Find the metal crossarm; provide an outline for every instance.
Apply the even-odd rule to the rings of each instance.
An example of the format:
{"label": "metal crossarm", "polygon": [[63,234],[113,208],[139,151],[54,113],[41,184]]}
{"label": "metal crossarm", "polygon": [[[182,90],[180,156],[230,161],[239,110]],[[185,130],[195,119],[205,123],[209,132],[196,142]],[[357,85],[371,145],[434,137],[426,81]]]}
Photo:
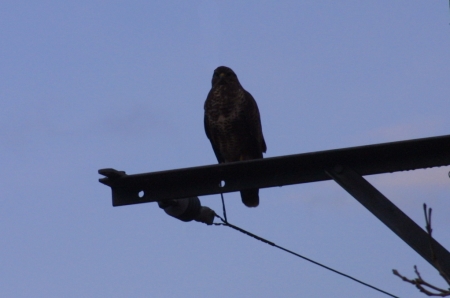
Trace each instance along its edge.
{"label": "metal crossarm", "polygon": [[102,169],[98,172],[106,177],[98,181],[112,188],[113,206],[117,206],[157,201],[238,191],[243,189],[272,187],[328,180],[332,179],[324,171],[338,165],[346,165],[361,175],[369,175],[450,165],[450,135],[436,137],[355,147],[268,158],[256,160],[196,167],[140,174],[128,175],[123,172],[112,169]]}

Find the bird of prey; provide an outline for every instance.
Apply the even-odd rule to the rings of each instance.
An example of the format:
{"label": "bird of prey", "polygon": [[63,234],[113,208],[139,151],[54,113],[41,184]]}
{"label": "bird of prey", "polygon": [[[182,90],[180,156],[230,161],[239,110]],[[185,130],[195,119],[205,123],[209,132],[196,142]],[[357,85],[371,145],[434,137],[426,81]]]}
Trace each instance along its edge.
{"label": "bird of prey", "polygon": [[[221,66],[215,69],[212,79],[212,87],[208,95],[204,105],[204,125],[206,134],[211,143],[214,152],[219,163],[224,163],[262,158],[267,149],[262,130],[260,116],[257,104],[252,95],[243,88],[233,70],[225,66]],[[242,202],[249,207],[256,207],[259,203],[259,189],[249,189],[241,191]]]}

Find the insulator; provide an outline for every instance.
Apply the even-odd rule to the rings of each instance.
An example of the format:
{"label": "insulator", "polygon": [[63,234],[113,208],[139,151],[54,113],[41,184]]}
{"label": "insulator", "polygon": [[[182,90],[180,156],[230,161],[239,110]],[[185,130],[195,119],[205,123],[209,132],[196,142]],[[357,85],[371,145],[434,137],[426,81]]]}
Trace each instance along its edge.
{"label": "insulator", "polygon": [[215,214],[214,211],[207,207],[201,205],[200,201],[198,197],[191,197],[187,198],[174,200],[167,200],[158,202],[159,207],[163,209],[169,215],[178,219],[182,221],[188,222],[194,220],[205,223],[211,225],[213,222]]}

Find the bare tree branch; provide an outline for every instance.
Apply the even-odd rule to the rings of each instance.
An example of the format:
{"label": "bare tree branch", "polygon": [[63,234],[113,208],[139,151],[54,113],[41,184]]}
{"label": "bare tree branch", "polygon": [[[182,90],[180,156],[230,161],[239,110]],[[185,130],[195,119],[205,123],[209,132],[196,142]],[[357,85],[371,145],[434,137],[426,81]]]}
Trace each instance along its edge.
{"label": "bare tree branch", "polygon": [[[445,297],[450,296],[450,288],[444,289],[437,287],[425,281],[421,276],[416,266],[414,266],[414,270],[418,278],[410,279],[400,274],[397,270],[393,269],[393,274],[399,277],[404,281],[414,285],[421,292],[429,296],[441,297]],[[429,236],[429,241],[432,258],[432,260],[441,276],[447,283],[450,287],[450,280],[448,276],[444,273],[439,262],[436,257],[432,243],[432,235],[431,220],[432,210],[431,208],[427,208],[426,204],[423,205],[426,225],[426,230]]]}

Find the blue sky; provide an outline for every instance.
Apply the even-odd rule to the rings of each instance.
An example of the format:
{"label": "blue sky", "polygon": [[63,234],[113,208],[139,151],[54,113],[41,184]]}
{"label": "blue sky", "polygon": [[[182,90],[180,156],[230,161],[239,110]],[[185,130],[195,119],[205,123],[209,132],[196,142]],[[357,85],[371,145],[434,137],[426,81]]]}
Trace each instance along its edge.
{"label": "blue sky", "polygon": [[[203,107],[214,68],[222,64],[234,69],[243,85],[258,101],[267,147],[267,157],[449,134],[450,14],[447,1],[188,1],[18,1],[0,3],[0,206],[0,295],[6,297],[386,297],[379,293],[224,227],[211,227],[198,223],[184,223],[168,216],[153,203],[112,208],[110,189],[98,182],[100,168],[112,167],[132,174],[211,164],[217,163],[203,129]],[[260,190],[261,205],[253,210],[242,205],[238,193],[226,194],[229,221],[278,244],[401,297],[425,297],[390,273],[393,268],[412,278],[415,263],[426,279],[445,287],[433,268],[333,181]],[[449,249],[449,166],[440,168],[365,177],[422,227],[422,202],[433,208],[434,237]],[[219,196],[201,197],[202,204],[221,211]]]}

